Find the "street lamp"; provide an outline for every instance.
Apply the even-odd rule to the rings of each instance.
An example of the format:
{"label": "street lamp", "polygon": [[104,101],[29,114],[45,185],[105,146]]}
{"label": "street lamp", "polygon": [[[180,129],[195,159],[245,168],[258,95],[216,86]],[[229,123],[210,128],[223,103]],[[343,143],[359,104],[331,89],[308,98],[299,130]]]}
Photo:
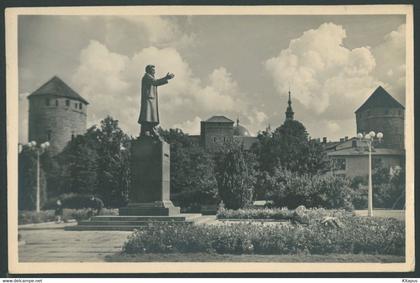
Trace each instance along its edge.
{"label": "street lamp", "polygon": [[371,155],[372,151],[372,141],[373,143],[375,136],[379,141],[380,142],[381,141],[383,137],[383,133],[379,132],[377,134],[373,131],[370,132],[364,136],[363,135],[362,133],[358,133],[357,136],[359,140],[364,141],[367,143],[369,152],[368,158],[369,162],[368,167],[369,172],[368,177],[368,216],[373,216],[373,197],[372,176],[372,159]]}
{"label": "street lamp", "polygon": [[51,144],[47,141],[38,146],[37,145],[36,141],[32,141],[27,144],[27,145],[30,149],[35,151],[37,155],[37,168],[36,187],[36,212],[40,212],[40,156],[50,145]]}

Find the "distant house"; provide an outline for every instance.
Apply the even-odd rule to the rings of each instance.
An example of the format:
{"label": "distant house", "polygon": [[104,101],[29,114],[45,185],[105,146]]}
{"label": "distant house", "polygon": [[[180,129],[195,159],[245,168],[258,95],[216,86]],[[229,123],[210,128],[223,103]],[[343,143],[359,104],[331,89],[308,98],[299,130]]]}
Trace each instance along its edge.
{"label": "distant house", "polygon": [[[404,138],[404,107],[385,90],[380,85],[365,102],[355,111],[356,117],[357,133],[367,134],[371,131],[383,133],[384,137],[381,142],[377,141],[373,143],[372,157],[373,167],[380,166],[387,168],[403,167],[405,161]],[[343,139],[339,142],[326,142],[326,139],[323,140],[324,148],[332,162],[332,173],[337,174],[344,175],[349,177],[362,176],[368,175],[368,152],[366,142],[358,140],[356,137]]]}
{"label": "distant house", "polygon": [[201,146],[210,151],[214,151],[227,142],[236,141],[243,145],[244,149],[250,149],[253,143],[257,142],[257,137],[251,136],[248,130],[243,126],[239,124],[239,120],[238,118],[235,125],[234,121],[224,116],[213,116],[208,119],[201,122],[200,136],[191,136],[192,139],[196,141],[199,140]]}

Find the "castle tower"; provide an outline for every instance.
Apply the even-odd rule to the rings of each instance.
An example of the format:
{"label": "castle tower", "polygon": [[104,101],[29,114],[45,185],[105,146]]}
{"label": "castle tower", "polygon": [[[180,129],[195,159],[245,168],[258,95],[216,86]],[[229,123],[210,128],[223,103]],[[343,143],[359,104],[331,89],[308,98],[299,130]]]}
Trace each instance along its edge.
{"label": "castle tower", "polygon": [[291,120],[295,119],[294,118],[294,112],[293,112],[291,104],[292,104],[291,99],[291,94],[290,89],[288,93],[289,95],[288,102],[288,106],[286,112],[285,111],[286,117],[286,121]]}
{"label": "castle tower", "polygon": [[383,88],[380,85],[365,102],[355,112],[356,116],[357,132],[360,133],[367,133],[371,131],[382,132],[384,136],[381,146],[382,147],[397,149],[404,149],[404,120],[405,110],[403,106],[396,100]]}
{"label": "castle tower", "polygon": [[85,133],[86,129],[87,108],[88,102],[66,84],[59,77],[55,76],[28,96],[29,104],[29,136],[28,134],[29,141],[35,141],[39,144],[49,140],[51,146],[49,150],[52,155],[60,153],[72,138]]}

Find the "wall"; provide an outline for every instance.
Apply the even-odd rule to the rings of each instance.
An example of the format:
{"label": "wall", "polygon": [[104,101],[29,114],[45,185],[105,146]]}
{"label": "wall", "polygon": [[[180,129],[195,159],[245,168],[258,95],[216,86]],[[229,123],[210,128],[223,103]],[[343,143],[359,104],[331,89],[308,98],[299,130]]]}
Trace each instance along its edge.
{"label": "wall", "polygon": [[[333,159],[340,158],[344,158],[346,161],[346,170],[338,170],[334,171],[334,174],[342,174],[347,176],[351,178],[357,176],[368,176],[368,156],[366,153],[365,155],[353,156],[335,156],[331,158]],[[402,165],[401,162],[402,161],[400,156],[390,155],[380,155],[382,156],[372,155],[372,163],[374,158],[381,158],[382,164],[385,168],[389,168]]]}
{"label": "wall", "polygon": [[372,109],[367,109],[356,114],[357,132],[366,133],[371,132],[369,131],[382,132],[384,135],[384,139],[382,145],[383,147],[399,149],[404,149],[404,109],[398,108],[370,108]]}
{"label": "wall", "polygon": [[209,122],[201,121],[201,142],[204,147],[209,150],[215,150],[220,145],[227,141],[232,140],[233,136],[233,123],[227,123]]}
{"label": "wall", "polygon": [[[29,97],[29,141],[35,140],[39,144],[48,140],[49,139],[51,146],[49,150],[53,155],[59,153],[67,144],[71,140],[72,136],[76,136],[85,133],[86,129],[87,105],[79,101],[65,98],[60,98],[44,95],[42,96]],[[48,107],[46,104],[46,99],[50,99],[50,103]],[[69,100],[70,105],[66,107],[66,100]],[[82,109],[80,109],[80,104],[82,104]]]}

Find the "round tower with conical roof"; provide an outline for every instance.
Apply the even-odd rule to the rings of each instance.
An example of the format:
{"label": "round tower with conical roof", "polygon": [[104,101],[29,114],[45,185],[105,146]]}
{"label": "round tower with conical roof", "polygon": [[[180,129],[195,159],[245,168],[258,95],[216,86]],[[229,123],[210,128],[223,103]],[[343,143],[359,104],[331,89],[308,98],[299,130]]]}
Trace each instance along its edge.
{"label": "round tower with conical roof", "polygon": [[371,131],[382,132],[384,137],[381,146],[383,147],[397,149],[404,149],[404,122],[405,110],[403,106],[386,91],[383,87],[379,86],[359,108],[355,111],[356,117],[357,133],[368,133]]}
{"label": "round tower with conical roof", "polygon": [[49,150],[52,155],[60,153],[71,139],[78,135],[84,134],[86,130],[87,110],[88,102],[59,78],[56,75],[28,96],[29,104],[29,116],[28,137],[29,141],[35,141],[39,144],[49,140],[51,146]]}

